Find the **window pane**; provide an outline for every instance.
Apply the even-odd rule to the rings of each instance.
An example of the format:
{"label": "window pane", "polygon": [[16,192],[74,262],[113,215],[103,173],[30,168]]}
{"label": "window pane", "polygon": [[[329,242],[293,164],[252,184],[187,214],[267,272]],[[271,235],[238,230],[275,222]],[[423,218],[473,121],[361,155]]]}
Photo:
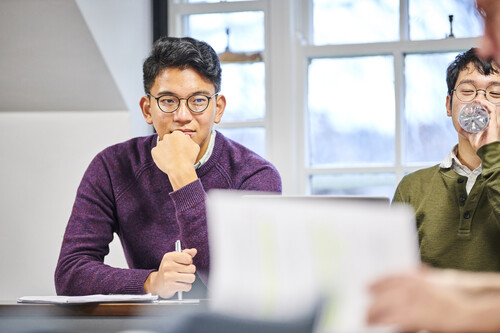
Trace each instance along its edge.
{"label": "window pane", "polygon": [[[226,50],[227,43],[226,28],[230,28],[230,51],[235,52],[258,52],[264,50],[264,14],[260,11],[254,12],[242,12],[209,14],[189,15],[189,36],[208,42],[219,54]],[[252,62],[248,63],[222,63],[222,76],[221,93],[227,97],[227,103],[223,121],[237,121],[262,120],[265,115],[265,67],[263,62]]]}
{"label": "window pane", "polygon": [[394,41],[399,39],[399,0],[339,0],[335,1],[327,0],[314,0],[313,6],[313,13],[314,17],[313,22],[314,35],[313,40],[315,45],[332,44],[343,44],[390,41]]}
{"label": "window pane", "polygon": [[474,1],[470,0],[409,0],[410,32],[410,39],[414,40],[431,39],[439,39],[446,38],[450,33],[450,28],[449,15],[453,15],[453,35],[458,38],[473,37],[481,35],[483,29],[482,24],[482,20],[476,11]]}
{"label": "window pane", "polygon": [[359,174],[313,175],[310,177],[311,193],[315,195],[327,194],[340,195],[364,195],[385,196],[392,199],[395,189],[395,175],[391,173],[361,173]]}
{"label": "window pane", "polygon": [[234,121],[257,120],[263,120],[265,113],[265,70],[264,63],[260,62],[259,63],[239,64],[222,64],[222,76],[221,93],[225,95],[227,103],[223,119],[223,121]]}
{"label": "window pane", "polygon": [[261,156],[265,158],[265,129],[261,127],[246,127],[244,128],[217,128],[217,131],[221,132],[225,136],[241,144],[255,152]]}
{"label": "window pane", "polygon": [[451,118],[447,117],[445,104],[447,95],[446,74],[446,69],[457,54],[457,52],[438,54],[423,54],[407,55],[405,60],[406,93],[405,112],[406,126],[405,163],[422,162],[440,162],[457,142],[457,134],[453,126]]}
{"label": "window pane", "polygon": [[375,56],[369,57],[326,59],[318,59],[312,60],[309,69],[309,140],[310,164],[314,166],[324,164],[342,165],[355,164],[393,164],[395,153],[394,143],[395,123],[395,106],[394,99],[393,62],[391,56]]}
{"label": "window pane", "polygon": [[[198,39],[205,41],[211,45],[217,53],[221,53],[225,51],[229,44],[230,51],[237,52],[252,52],[264,50],[265,41],[264,40],[264,14],[260,11],[244,12],[222,13],[206,14],[188,15],[189,36]],[[229,42],[227,40],[226,28],[230,29]]]}

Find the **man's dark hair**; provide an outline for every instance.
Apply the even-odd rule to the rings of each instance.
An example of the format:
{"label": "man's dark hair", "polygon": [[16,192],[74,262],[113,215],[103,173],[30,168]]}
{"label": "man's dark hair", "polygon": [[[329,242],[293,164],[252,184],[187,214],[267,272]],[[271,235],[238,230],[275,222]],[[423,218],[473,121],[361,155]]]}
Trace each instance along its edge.
{"label": "man's dark hair", "polygon": [[484,60],[479,58],[476,53],[476,48],[472,48],[467,51],[463,52],[456,56],[455,60],[448,66],[447,71],[447,75],[446,82],[447,80],[448,93],[451,97],[450,102],[450,106],[453,96],[453,90],[457,81],[460,72],[465,69],[468,65],[472,63],[475,68],[480,74],[484,75],[488,75],[495,74],[499,73],[498,66],[493,60]]}
{"label": "man's dark hair", "polygon": [[211,46],[204,42],[186,37],[182,38],[166,37],[160,37],[154,44],[150,56],[144,61],[143,68],[143,82],[145,93],[149,94],[157,76],[166,68],[177,68],[181,70],[188,69],[192,69],[196,71],[202,76],[213,82],[216,92],[220,92],[221,78],[221,69],[219,59],[216,53]]}

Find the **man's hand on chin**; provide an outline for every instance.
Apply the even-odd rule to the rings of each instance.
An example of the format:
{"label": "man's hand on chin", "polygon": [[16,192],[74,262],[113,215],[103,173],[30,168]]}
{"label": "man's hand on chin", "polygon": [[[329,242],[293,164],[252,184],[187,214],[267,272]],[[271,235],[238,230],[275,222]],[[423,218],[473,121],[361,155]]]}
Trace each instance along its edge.
{"label": "man's hand on chin", "polygon": [[200,146],[191,139],[190,135],[186,134],[180,130],[176,130],[169,134],[165,134],[162,139],[158,142],[157,146],[152,149],[152,156],[154,161],[158,168],[168,175],[174,191],[198,179],[194,166],[200,150]]}

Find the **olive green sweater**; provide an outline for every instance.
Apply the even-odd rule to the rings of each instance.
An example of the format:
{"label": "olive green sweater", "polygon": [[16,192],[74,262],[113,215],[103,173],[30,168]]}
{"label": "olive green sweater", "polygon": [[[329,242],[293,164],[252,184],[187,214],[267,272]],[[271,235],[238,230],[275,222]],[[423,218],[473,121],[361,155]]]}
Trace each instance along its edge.
{"label": "olive green sweater", "polygon": [[435,166],[417,171],[404,177],[396,189],[393,202],[400,202],[409,203],[415,210],[420,246],[420,250],[422,261],[436,267],[461,269],[476,271],[500,271],[500,142],[493,142],[480,148],[477,153],[482,161],[482,173],[477,179],[468,196],[466,192],[466,178],[455,173],[452,169]]}

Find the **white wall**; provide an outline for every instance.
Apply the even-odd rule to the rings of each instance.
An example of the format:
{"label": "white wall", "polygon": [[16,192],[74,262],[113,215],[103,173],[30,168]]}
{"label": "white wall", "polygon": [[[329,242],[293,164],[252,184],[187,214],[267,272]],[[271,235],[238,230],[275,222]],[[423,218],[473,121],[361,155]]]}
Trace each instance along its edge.
{"label": "white wall", "polygon": [[[142,62],[150,50],[152,36],[151,5],[150,0],[77,0],[24,0],[0,0],[0,9],[0,80],[0,255],[0,300],[12,300],[24,295],[55,295],[53,276],[65,228],[80,180],[92,158],[105,147],[132,137],[150,133],[149,127],[144,126],[138,103],[142,90]],[[126,266],[119,241],[114,241],[111,246],[111,255],[105,259],[108,264],[122,267]]]}
{"label": "white wall", "polygon": [[123,98],[130,113],[131,136],[140,136],[152,132],[152,127],[146,124],[139,109],[139,100],[144,94],[142,82],[142,63],[149,53],[152,43],[152,9],[150,0],[75,0],[78,6],[114,79],[122,94]]}
{"label": "white wall", "polygon": [[[0,166],[0,221],[1,225],[0,240],[0,266],[2,270],[0,277],[0,299],[15,299],[23,295],[55,295],[53,276],[65,228],[75,197],[77,187],[86,168],[95,154],[107,146],[125,139],[129,136],[129,117],[127,111],[71,112],[0,112],[0,147],[2,159]],[[121,265],[121,252],[115,243],[117,262]]]}

